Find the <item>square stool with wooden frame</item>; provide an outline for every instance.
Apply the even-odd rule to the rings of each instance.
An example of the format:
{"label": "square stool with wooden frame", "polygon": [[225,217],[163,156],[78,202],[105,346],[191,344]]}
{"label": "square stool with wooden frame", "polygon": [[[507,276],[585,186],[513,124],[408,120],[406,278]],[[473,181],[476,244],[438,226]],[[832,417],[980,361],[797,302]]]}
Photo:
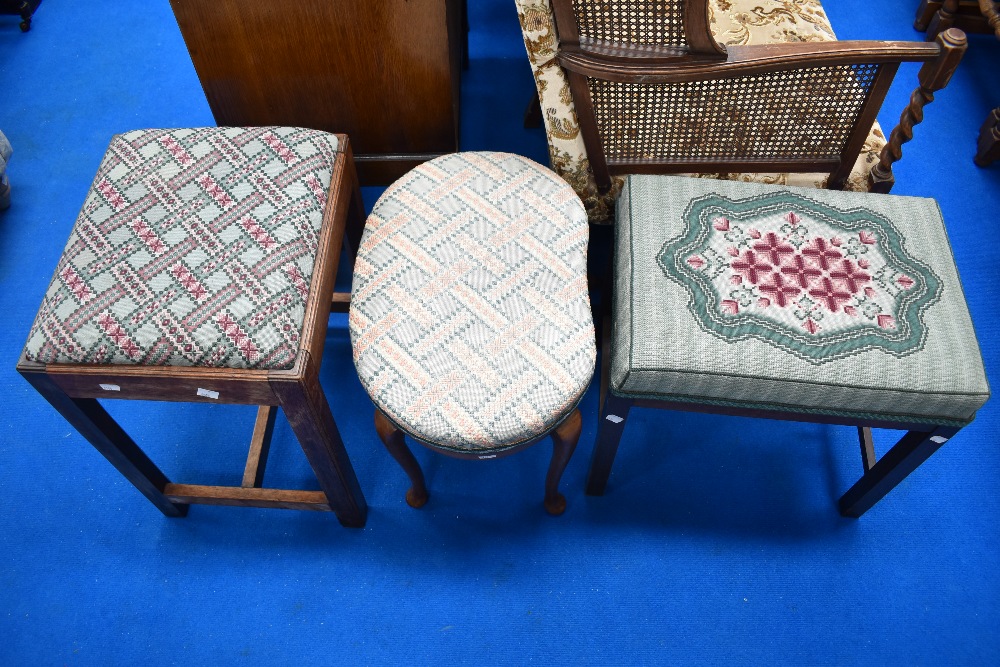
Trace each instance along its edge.
{"label": "square stool with wooden frame", "polygon": [[[167,516],[184,516],[192,503],[333,511],[343,526],[363,527],[368,509],[318,378],[331,303],[345,312],[349,297],[332,292],[344,236],[352,262],[363,225],[363,206],[347,137],[295,127],[136,130],[113,138],[68,241],[16,369],[153,504]],[[129,399],[260,405],[241,486],[212,486],[173,483],[106,412],[97,399]],[[261,488],[277,406],[283,410],[319,482],[320,491]]]}
{"label": "square stool with wooden frame", "polygon": [[[971,421],[990,395],[981,354],[939,206],[931,199],[654,175],[628,175],[619,201],[614,251],[614,289],[602,364],[600,423],[587,484],[587,494],[602,495],[632,407],[645,407],[857,426],[864,474],[838,501],[842,515],[858,518]],[[872,428],[906,431],[882,456],[877,458]]]}

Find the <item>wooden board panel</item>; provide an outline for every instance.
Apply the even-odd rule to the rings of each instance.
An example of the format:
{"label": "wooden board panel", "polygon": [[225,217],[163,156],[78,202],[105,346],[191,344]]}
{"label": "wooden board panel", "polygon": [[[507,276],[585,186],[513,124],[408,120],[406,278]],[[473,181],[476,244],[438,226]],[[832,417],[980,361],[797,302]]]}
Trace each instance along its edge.
{"label": "wooden board panel", "polygon": [[396,164],[400,155],[444,153],[458,150],[458,97],[460,52],[461,4],[455,0],[297,0],[293,3],[270,0],[170,0],[174,13],[213,113],[218,125],[291,125],[349,134],[359,163],[362,180],[371,183],[380,170],[367,168],[366,157],[386,155]]}

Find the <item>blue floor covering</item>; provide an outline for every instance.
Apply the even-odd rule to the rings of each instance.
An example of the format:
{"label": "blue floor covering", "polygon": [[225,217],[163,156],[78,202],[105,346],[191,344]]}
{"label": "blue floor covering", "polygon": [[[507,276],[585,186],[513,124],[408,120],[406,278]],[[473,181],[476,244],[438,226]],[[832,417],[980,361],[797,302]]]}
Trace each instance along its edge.
{"label": "blue floor covering", "polygon": [[[487,464],[457,460],[416,449],[434,496],[420,512],[404,504],[405,478],[374,435],[370,404],[354,373],[344,316],[331,317],[321,378],[371,509],[365,529],[343,529],[329,514],[197,506],[182,520],[164,518],[44,402],[13,369],[42,295],[111,134],[130,129],[215,124],[166,0],[98,3],[44,0],[29,34],[19,33],[15,17],[0,16],[0,127],[16,148],[9,170],[14,203],[0,221],[0,558],[0,665],[341,664],[441,664],[1000,665],[1000,451],[997,447],[1000,404],[992,400],[971,424],[859,521],[839,517],[835,501],[862,472],[853,428],[638,410],[631,417],[608,491],[604,497],[584,497],[583,483],[597,422],[597,386],[583,400],[584,428],[579,449],[562,480],[570,506],[560,519],[545,515],[540,502],[548,445]],[[972,35],[970,52],[951,85],[936,96],[898,166],[895,193],[935,197],[943,210],[990,378],[1000,377],[1000,348],[992,337],[1000,325],[1000,166],[981,170],[971,163],[979,124],[1000,99],[996,68],[1000,42]],[[521,128],[521,113],[534,88],[510,0],[470,0],[470,68],[463,74],[462,148],[510,150],[547,162],[544,133]],[[171,477],[207,484],[238,483],[254,413],[244,407],[116,402],[108,408]],[[824,0],[840,39],[923,39],[911,26],[916,0]],[[276,428],[267,484],[317,487],[283,417]],[[916,82],[916,66],[903,66],[878,119],[893,127]],[[364,188],[369,207],[380,190]]]}

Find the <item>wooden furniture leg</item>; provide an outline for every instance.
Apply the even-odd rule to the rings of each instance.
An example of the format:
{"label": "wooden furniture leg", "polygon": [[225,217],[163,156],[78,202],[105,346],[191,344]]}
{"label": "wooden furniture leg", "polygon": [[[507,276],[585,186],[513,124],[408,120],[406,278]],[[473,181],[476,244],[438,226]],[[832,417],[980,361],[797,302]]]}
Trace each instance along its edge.
{"label": "wooden furniture leg", "polygon": [[939,11],[942,5],[941,0],[921,0],[916,13],[913,26],[917,31],[925,31],[928,27],[935,13]]}
{"label": "wooden furniture leg", "polygon": [[840,514],[847,517],[858,518],[895,487],[907,476],[960,430],[954,427],[940,426],[929,432],[909,431],[880,459],[840,498],[839,505]]}
{"label": "wooden furniture leg", "polygon": [[632,401],[608,393],[604,399],[600,413],[600,422],[598,426],[598,435],[592,455],[585,491],[586,495],[603,495],[606,486],[630,409],[632,405]]}
{"label": "wooden furniture leg", "polygon": [[958,10],[958,0],[943,0],[938,11],[933,14],[927,27],[926,38],[929,41],[934,39],[941,32],[953,27]]}
{"label": "wooden furniture leg", "polygon": [[913,138],[913,127],[923,121],[923,108],[934,100],[934,93],[947,85],[958,66],[967,48],[967,37],[957,30],[947,30],[936,36],[936,40],[942,48],[941,55],[937,58],[924,64],[918,72],[919,86],[912,94],[908,105],[901,115],[900,122],[891,132],[889,138],[880,155],[880,160],[872,169],[869,175],[870,192],[885,194],[889,192],[894,183],[892,164],[902,158],[902,145]]}
{"label": "wooden furniture leg", "polygon": [[[991,13],[996,11],[992,5],[993,0],[950,0],[946,2],[942,0],[922,0],[918,7],[913,25],[916,30],[921,31],[927,30],[931,25],[937,12],[942,9],[942,5],[949,5],[945,8],[950,24],[946,27],[956,27],[968,33],[987,33],[995,31],[995,27],[990,25],[990,19]],[[934,34],[930,34],[928,38],[933,38]]]}
{"label": "wooden furniture leg", "polygon": [[344,170],[344,176],[351,194],[349,206],[344,228],[343,247],[347,251],[349,266],[353,269],[364,228],[366,219],[366,213],[360,189],[360,183],[353,157],[353,150],[349,144],[345,151],[347,155]]}
{"label": "wooden furniture leg", "polygon": [[539,99],[537,95],[533,95],[526,106],[523,117],[523,127],[527,129],[532,129],[540,127],[543,121],[542,111]]}
{"label": "wooden furniture leg", "polygon": [[182,517],[187,515],[189,505],[170,501],[164,494],[164,488],[171,482],[94,398],[72,398],[42,372],[32,372],[32,367],[42,368],[41,364],[22,360],[18,367],[19,371],[46,400],[127,479],[155,506],[167,517]]}
{"label": "wooden furniture leg", "polygon": [[412,485],[406,494],[406,503],[414,508],[419,508],[425,505],[429,497],[426,487],[423,474],[419,464],[405,443],[404,435],[380,410],[376,409],[374,416],[376,432],[388,451],[403,469],[410,479]]}
{"label": "wooden furniture leg", "polygon": [[553,446],[553,454],[545,481],[545,492],[544,505],[547,512],[554,516],[560,515],[565,511],[567,503],[565,498],[558,490],[559,483],[578,442],[582,429],[582,419],[580,411],[576,409],[552,434]]}
{"label": "wooden furniture leg", "polygon": [[991,111],[981,127],[978,140],[977,151],[974,161],[977,166],[984,167],[989,165],[1000,157],[1000,106]]}
{"label": "wooden furniture leg", "polygon": [[331,510],[335,513],[340,523],[346,527],[363,527],[366,521],[367,505],[325,396],[316,376],[319,368],[313,368],[307,375],[307,381],[273,381],[271,386],[281,402],[281,406],[329,502]]}

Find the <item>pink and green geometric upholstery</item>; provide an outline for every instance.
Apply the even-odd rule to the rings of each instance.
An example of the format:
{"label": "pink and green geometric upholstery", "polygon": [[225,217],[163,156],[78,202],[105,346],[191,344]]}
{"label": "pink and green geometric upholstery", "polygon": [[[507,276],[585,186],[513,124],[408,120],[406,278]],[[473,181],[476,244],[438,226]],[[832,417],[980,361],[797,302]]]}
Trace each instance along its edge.
{"label": "pink and green geometric upholstery", "polygon": [[610,362],[610,391],[617,396],[837,417],[960,426],[967,424],[990,395],[981,355],[939,208],[935,200],[664,176],[629,176],[618,202],[612,356]]}
{"label": "pink and green geometric upholstery", "polygon": [[339,143],[334,135],[307,129],[273,127],[251,128],[210,128],[132,131],[113,138],[77,220],[33,326],[25,349],[28,360],[46,363],[119,364],[267,369],[285,369],[295,362],[318,245],[318,238]]}
{"label": "pink and green geometric upholstery", "polygon": [[592,379],[596,353],[586,274],[586,252],[589,235],[586,211],[573,189],[549,170],[523,157],[504,153],[466,152],[437,158],[414,169],[386,190],[369,216],[356,260],[350,314],[350,330],[358,376],[378,409],[403,431],[423,443],[456,453],[510,450],[554,430],[574,411]]}

